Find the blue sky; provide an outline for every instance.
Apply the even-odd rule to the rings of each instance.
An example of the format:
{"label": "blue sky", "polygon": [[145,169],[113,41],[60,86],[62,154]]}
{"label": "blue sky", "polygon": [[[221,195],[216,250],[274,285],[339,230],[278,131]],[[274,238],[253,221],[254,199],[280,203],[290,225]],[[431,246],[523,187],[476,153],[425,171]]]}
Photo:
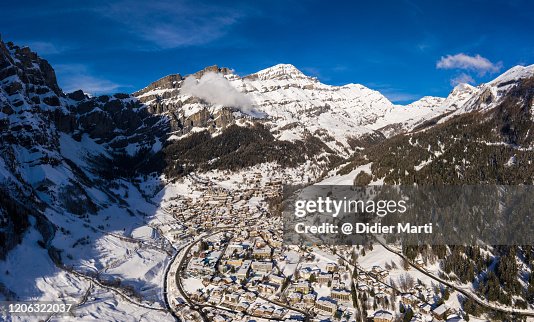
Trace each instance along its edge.
{"label": "blue sky", "polygon": [[288,63],[328,84],[360,83],[380,91],[394,102],[406,103],[427,95],[446,96],[458,81],[476,84],[490,80],[512,66],[534,64],[534,1],[528,1],[356,1],[180,1],[110,1],[97,2],[47,1],[4,2],[1,9],[0,30],[3,40],[29,46],[50,62],[56,70],[61,87],[67,91],[81,88],[92,93],[132,92],[170,73],[189,74],[210,65],[230,67],[238,74],[245,75],[279,63]]}

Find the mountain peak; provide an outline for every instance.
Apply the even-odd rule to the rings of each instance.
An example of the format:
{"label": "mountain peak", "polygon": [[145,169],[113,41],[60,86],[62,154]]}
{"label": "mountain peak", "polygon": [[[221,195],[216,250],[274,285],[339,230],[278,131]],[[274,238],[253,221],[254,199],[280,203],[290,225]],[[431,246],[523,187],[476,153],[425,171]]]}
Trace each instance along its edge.
{"label": "mountain peak", "polygon": [[304,74],[293,65],[289,64],[278,64],[273,66],[259,71],[249,76],[256,77],[261,80],[278,79],[294,79],[311,78]]}
{"label": "mountain peak", "polygon": [[232,74],[232,70],[230,68],[224,67],[220,67],[216,65],[212,65],[214,66],[209,66],[191,75],[198,79],[201,78],[204,74],[209,73],[219,73],[225,75],[227,75]]}
{"label": "mountain peak", "polygon": [[524,66],[518,65],[511,68],[499,76],[489,83],[491,85],[497,85],[512,82],[521,79],[534,77],[534,64],[528,66]]}
{"label": "mountain peak", "polygon": [[[8,95],[14,95],[16,92],[21,93],[28,90],[48,101],[49,105],[58,106],[57,97],[64,96],[57,83],[55,72],[48,62],[40,57],[28,47],[20,47],[10,42],[5,43],[0,40],[0,73],[3,77],[4,82],[9,82],[11,85]],[[53,96],[55,96],[53,104],[50,100],[50,95],[43,95],[49,91],[53,92]],[[39,100],[34,99],[34,104]],[[6,78],[11,75],[11,78]]]}
{"label": "mountain peak", "polygon": [[471,91],[476,88],[476,87],[467,83],[460,83],[454,87],[452,91],[453,92],[460,92]]}
{"label": "mountain peak", "polygon": [[439,106],[442,105],[445,100],[445,98],[432,96],[425,96],[407,105],[407,107],[416,108],[434,108]]}

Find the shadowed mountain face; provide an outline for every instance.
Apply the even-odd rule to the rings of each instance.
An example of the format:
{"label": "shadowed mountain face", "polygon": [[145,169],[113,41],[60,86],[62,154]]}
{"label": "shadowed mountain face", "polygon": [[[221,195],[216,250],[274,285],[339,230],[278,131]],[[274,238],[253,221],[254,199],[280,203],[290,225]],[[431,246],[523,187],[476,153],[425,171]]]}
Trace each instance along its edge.
{"label": "shadowed mountain face", "polygon": [[[54,72],[48,63],[26,48],[19,48],[13,44],[0,42],[0,263],[2,274],[0,281],[0,297],[6,299],[25,299],[51,295],[50,290],[62,276],[76,277],[76,283],[81,290],[91,286],[84,281],[96,281],[102,285],[112,286],[132,298],[141,298],[160,306],[158,274],[162,270],[171,250],[170,245],[162,241],[156,245],[148,244],[140,254],[150,259],[139,273],[147,275],[142,280],[124,277],[113,269],[120,266],[121,253],[135,253],[140,242],[132,238],[136,229],[145,225],[147,220],[157,211],[158,198],[153,196],[163,187],[157,175],[165,169],[165,164],[151,162],[166,141],[170,126],[166,117],[150,113],[146,106],[128,94],[116,94],[108,96],[90,97],[81,91],[65,94],[57,85]],[[113,254],[111,263],[107,254]],[[104,240],[113,240],[107,245]]]}
{"label": "shadowed mountain face", "polygon": [[82,216],[96,212],[104,207],[90,191],[98,190],[107,195],[110,202],[117,202],[109,190],[107,179],[132,178],[142,169],[146,167],[146,161],[158,150],[165,138],[169,127],[165,118],[149,113],[144,105],[128,94],[116,94],[112,96],[89,97],[80,91],[65,95],[58,86],[54,71],[49,64],[27,48],[20,48],[11,43],[0,42],[0,168],[1,196],[0,213],[2,217],[2,227],[0,237],[3,241],[1,257],[19,241],[28,224],[28,215],[41,215],[49,208],[54,208]]}

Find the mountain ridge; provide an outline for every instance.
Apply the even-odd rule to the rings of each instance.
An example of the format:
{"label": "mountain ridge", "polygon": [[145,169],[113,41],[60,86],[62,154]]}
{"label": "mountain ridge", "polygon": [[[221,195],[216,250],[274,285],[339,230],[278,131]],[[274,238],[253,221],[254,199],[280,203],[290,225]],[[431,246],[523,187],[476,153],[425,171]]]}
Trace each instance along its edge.
{"label": "mountain ridge", "polygon": [[[418,123],[423,114],[432,112],[440,98],[424,99],[418,103],[419,115],[404,113],[395,108],[403,109],[408,108],[393,104],[379,92],[358,84],[348,84],[341,86],[325,85],[315,78],[307,76],[291,64],[279,64],[242,77],[228,72],[222,73],[230,86],[250,100],[253,107],[272,121],[270,125],[278,139],[286,140],[302,139],[302,134],[306,129],[321,136],[324,141],[328,140],[330,148],[347,155],[354,149],[349,142],[354,137],[371,134],[395,121],[396,123],[409,122],[387,131],[386,136],[391,135],[410,127],[412,123]],[[134,93],[136,97],[153,109],[157,113],[165,113],[175,120],[175,131],[178,137],[185,135],[199,124],[206,123],[211,119],[221,118],[225,114],[223,122],[218,124],[224,127],[240,118],[239,114],[229,114],[224,111],[224,106],[201,101],[181,92],[181,84],[189,77],[196,79],[197,83],[203,82],[198,72],[187,76],[167,76]],[[314,121],[319,114],[326,121],[318,125]],[[207,72],[217,71],[220,67],[212,66]],[[219,128],[207,127],[208,131],[217,132]],[[236,106],[227,108],[244,111]],[[187,123],[194,126],[179,126]],[[336,130],[332,123],[338,124]]]}
{"label": "mountain ridge", "polygon": [[[320,82],[317,77],[307,75],[292,64],[286,63],[279,63],[255,72],[241,76],[233,73],[233,69],[226,67],[221,67],[214,65],[206,67],[194,73],[183,76],[180,74],[171,74],[164,76],[131,94],[135,96],[139,96],[149,88],[153,88],[158,87],[152,85],[163,83],[168,79],[178,82],[189,76],[193,76],[199,79],[204,73],[211,72],[220,73],[224,75],[228,75],[232,78],[271,80],[281,79],[280,77],[294,80],[303,79],[326,85]],[[486,83],[482,83],[476,86],[471,85],[467,83],[460,83],[453,88],[447,97],[429,96],[423,96],[416,100],[404,105],[400,104],[392,104],[398,106],[414,106],[414,103],[435,100],[437,101],[444,100],[452,93],[466,87],[473,88],[486,84],[497,85],[506,81],[511,81],[523,78],[531,77],[534,73],[534,64],[529,66],[517,65],[512,67]],[[327,85],[340,88],[345,87],[364,88],[379,93],[381,91],[375,90],[358,83],[349,83],[342,85]],[[434,106],[439,103],[434,102],[428,105]]]}

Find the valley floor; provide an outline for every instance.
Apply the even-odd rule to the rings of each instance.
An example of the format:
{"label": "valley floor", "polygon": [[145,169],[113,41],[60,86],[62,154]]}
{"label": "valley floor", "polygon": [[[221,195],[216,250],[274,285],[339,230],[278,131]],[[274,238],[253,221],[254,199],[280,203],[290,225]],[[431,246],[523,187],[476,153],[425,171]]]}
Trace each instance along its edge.
{"label": "valley floor", "polygon": [[[477,299],[472,286],[449,283],[440,279],[438,264],[409,263],[395,247],[378,244],[362,246],[287,246],[282,243],[282,223],[270,200],[280,200],[281,181],[299,183],[302,179],[296,170],[276,170],[266,164],[246,171],[195,174],[161,187],[159,177],[144,181],[142,186],[121,182],[116,192],[124,197],[128,207],[112,205],[89,219],[50,211],[46,213],[51,223],[61,228],[49,243],[62,251],[63,262],[59,264],[53,261],[44,247],[36,247],[41,237],[38,231],[31,229],[21,244],[11,252],[6,260],[0,263],[3,285],[7,289],[16,289],[19,297],[25,300],[53,301],[59,298],[75,303],[75,310],[70,316],[50,315],[43,318],[48,321],[234,321],[359,321],[368,317],[398,318],[411,311],[412,321],[430,321],[439,317],[452,321],[459,321],[466,316],[460,305],[467,295]],[[499,310],[514,312],[520,311],[479,300],[482,305]],[[27,317],[10,317],[9,321],[32,321]],[[534,315],[533,311],[524,310],[519,313]],[[343,182],[345,177],[328,181]],[[472,315],[469,321],[478,321]]]}

